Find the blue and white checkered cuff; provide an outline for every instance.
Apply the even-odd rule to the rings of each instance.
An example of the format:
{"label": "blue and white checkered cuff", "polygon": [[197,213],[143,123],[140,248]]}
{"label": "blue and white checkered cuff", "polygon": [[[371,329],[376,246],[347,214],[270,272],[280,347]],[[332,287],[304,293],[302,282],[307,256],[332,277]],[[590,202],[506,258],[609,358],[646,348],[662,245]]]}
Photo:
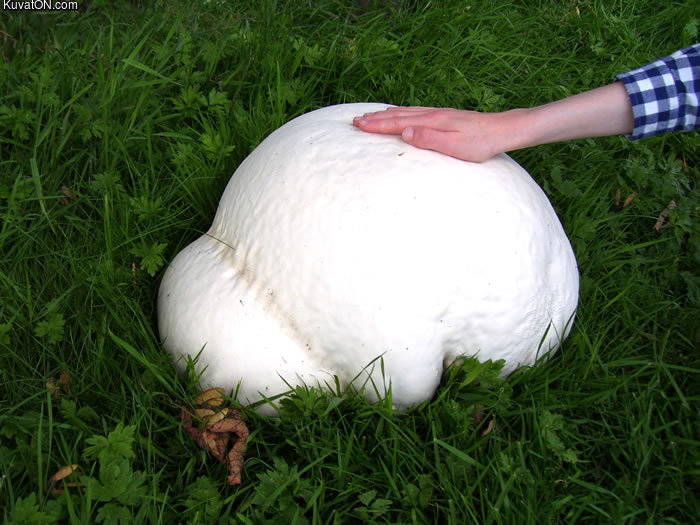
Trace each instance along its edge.
{"label": "blue and white checkered cuff", "polygon": [[634,131],[627,137],[633,140],[653,136],[673,131],[686,131],[697,129],[700,125],[699,107],[700,89],[700,43],[698,43],[634,70],[615,76],[625,84],[631,102],[634,115]]}

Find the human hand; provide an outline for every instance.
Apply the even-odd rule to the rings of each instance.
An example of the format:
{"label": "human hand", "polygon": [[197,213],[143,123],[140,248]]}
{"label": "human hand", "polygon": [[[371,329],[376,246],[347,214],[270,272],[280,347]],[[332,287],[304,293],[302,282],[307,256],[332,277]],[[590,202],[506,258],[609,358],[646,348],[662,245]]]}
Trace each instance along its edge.
{"label": "human hand", "polygon": [[479,162],[486,160],[499,153],[536,145],[573,139],[614,135],[631,133],[634,128],[634,117],[631,102],[624,85],[620,81],[547,104],[531,108],[513,109],[498,113],[482,113],[473,111],[424,107],[395,107],[353,118],[354,125],[367,132],[401,135],[403,141],[420,148],[434,150],[464,160]]}
{"label": "human hand", "polygon": [[516,114],[512,112],[496,113],[482,113],[473,111],[412,106],[414,107],[391,107],[384,110],[353,118],[354,125],[366,132],[399,135],[407,143],[420,148],[434,150],[464,160],[479,162],[487,160],[497,154],[507,150],[510,144],[509,140],[517,131]]}

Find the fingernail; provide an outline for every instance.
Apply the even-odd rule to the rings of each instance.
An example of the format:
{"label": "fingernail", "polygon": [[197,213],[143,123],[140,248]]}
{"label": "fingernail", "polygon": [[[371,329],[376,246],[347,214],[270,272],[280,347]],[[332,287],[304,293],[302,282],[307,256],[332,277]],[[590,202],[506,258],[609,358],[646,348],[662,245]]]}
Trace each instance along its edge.
{"label": "fingernail", "polygon": [[359,121],[359,125],[362,126],[366,125],[368,122],[368,120],[364,119],[360,119]]}
{"label": "fingernail", "polygon": [[406,141],[411,141],[414,135],[414,130],[412,127],[408,127],[403,130],[402,135],[402,139]]}

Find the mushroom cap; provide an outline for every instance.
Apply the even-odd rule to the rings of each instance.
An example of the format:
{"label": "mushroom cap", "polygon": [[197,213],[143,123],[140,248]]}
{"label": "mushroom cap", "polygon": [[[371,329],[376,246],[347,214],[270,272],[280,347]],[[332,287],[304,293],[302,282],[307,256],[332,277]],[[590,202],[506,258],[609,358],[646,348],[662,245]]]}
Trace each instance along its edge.
{"label": "mushroom cap", "polygon": [[[244,404],[283,393],[296,385],[331,386],[362,388],[367,396],[376,400],[391,386],[393,403],[403,410],[432,397],[445,367],[460,355],[505,361],[504,375],[555,350],[570,330],[578,299],[578,271],[571,245],[547,197],[525,170],[504,153],[483,163],[471,163],[405,144],[399,137],[366,133],[352,126],[352,116],[386,108],[385,104],[361,103],[326,107],[297,117],[272,133],[242,162],[226,187],[210,230],[179,253],[167,269],[158,294],[158,323],[164,346],[183,367],[185,355],[198,356],[197,370],[202,372],[202,385],[234,389]],[[274,405],[264,404],[259,411],[275,414]]]}

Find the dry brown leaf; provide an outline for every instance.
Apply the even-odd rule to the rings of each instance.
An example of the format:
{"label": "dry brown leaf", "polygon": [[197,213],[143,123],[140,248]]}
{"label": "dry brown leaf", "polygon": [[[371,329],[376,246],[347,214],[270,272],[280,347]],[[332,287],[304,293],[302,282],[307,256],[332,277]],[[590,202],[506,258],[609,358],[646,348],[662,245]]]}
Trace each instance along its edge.
{"label": "dry brown leaf", "polygon": [[199,406],[205,405],[214,406],[220,406],[224,401],[223,392],[224,394],[224,388],[211,388],[201,393],[195,397],[195,404]]}
{"label": "dry brown leaf", "polygon": [[50,396],[53,398],[60,396],[62,393],[59,386],[57,381],[55,377],[50,377],[46,382],[46,386],[49,391]]}
{"label": "dry brown leaf", "polygon": [[[186,430],[199,446],[209,452],[221,463],[227,466],[229,473],[227,480],[228,484],[232,485],[241,484],[241,473],[244,462],[244,455],[249,431],[239,410],[231,407],[216,409],[223,401],[223,389],[211,389],[197,396],[200,407],[190,411],[183,407],[181,411],[181,419]],[[192,414],[204,424],[203,429],[193,421]],[[217,393],[212,394],[212,390]]]}
{"label": "dry brown leaf", "polygon": [[671,200],[664,210],[660,214],[655,224],[655,230],[660,231],[658,230],[665,228],[671,224],[667,221],[671,211],[677,209],[677,205],[674,200]]}
{"label": "dry brown leaf", "polygon": [[638,192],[634,192],[629,195],[628,195],[623,204],[623,209],[627,208],[638,195]]}
{"label": "dry brown leaf", "polygon": [[59,199],[59,203],[63,205],[67,205],[76,200],[74,195],[71,191],[67,186],[64,185],[60,187],[63,194],[66,197]]}
{"label": "dry brown leaf", "polygon": [[64,493],[64,489],[60,488],[56,488],[56,486],[59,482],[63,481],[62,486],[65,487],[76,487],[83,486],[83,484],[79,482],[68,482],[62,480],[74,473],[78,474],[77,472],[78,464],[65,465],[49,478],[48,488],[53,495],[59,495]]}
{"label": "dry brown leaf", "polygon": [[210,427],[214,425],[225,418],[228,413],[228,409],[223,409],[216,412],[208,417],[206,423],[206,427]]}
{"label": "dry brown leaf", "polygon": [[472,424],[474,428],[478,427],[480,423],[481,423],[485,416],[484,405],[476,404],[471,414]]}
{"label": "dry brown leaf", "polygon": [[67,465],[57,471],[50,479],[55,482],[59,481],[63,479],[73,473],[78,468],[78,464],[70,464],[72,465]]}
{"label": "dry brown leaf", "polygon": [[[80,482],[64,482],[63,485],[65,487],[75,488],[76,487],[82,487],[85,485]],[[64,493],[66,491],[63,489],[55,488],[51,488],[51,493],[54,495],[60,495]]]}
{"label": "dry brown leaf", "polygon": [[495,418],[491,418],[493,419],[490,419],[485,430],[482,432],[481,436],[485,436],[489,434],[493,429],[495,425]]}
{"label": "dry brown leaf", "polygon": [[46,386],[50,393],[51,397],[58,397],[63,394],[68,393],[69,389],[70,381],[70,377],[68,373],[65,369],[62,369],[60,373],[59,378],[52,377],[48,378],[46,382]]}
{"label": "dry brown leaf", "polygon": [[207,421],[210,416],[214,415],[214,410],[206,408],[200,408],[194,410],[194,415],[199,419],[205,422]]}

